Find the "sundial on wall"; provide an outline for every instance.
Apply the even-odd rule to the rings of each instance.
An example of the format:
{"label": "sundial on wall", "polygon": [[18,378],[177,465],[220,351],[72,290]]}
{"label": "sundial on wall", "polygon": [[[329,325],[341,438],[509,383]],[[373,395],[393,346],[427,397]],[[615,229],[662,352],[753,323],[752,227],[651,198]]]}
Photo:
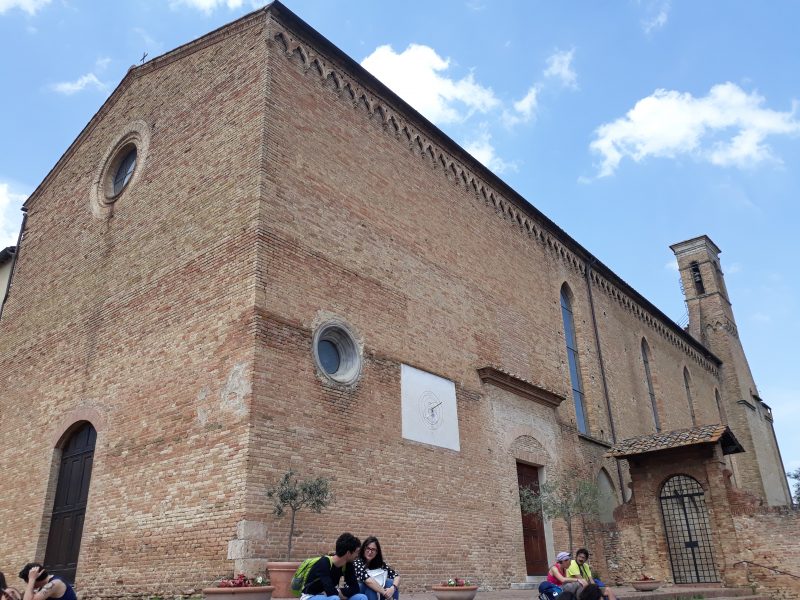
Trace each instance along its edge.
{"label": "sundial on wall", "polygon": [[407,365],[401,365],[401,396],[402,434],[403,438],[454,450],[460,450],[460,446],[455,386],[452,381]]}
{"label": "sundial on wall", "polygon": [[442,425],[443,419],[443,410],[442,406],[443,402],[433,391],[426,390],[419,396],[418,403],[418,408],[422,419],[429,428],[433,430],[437,429]]}

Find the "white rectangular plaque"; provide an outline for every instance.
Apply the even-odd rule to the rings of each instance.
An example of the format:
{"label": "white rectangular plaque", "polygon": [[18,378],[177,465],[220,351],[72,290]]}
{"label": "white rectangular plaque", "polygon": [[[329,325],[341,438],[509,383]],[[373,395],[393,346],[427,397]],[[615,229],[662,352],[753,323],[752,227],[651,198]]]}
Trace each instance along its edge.
{"label": "white rectangular plaque", "polygon": [[454,382],[404,364],[401,369],[402,436],[407,439],[459,451],[460,447],[455,387]]}

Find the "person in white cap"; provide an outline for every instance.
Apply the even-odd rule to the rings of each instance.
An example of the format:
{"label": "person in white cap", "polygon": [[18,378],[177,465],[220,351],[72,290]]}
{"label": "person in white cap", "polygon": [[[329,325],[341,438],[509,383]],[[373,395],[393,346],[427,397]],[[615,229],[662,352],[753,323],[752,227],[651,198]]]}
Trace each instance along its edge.
{"label": "person in white cap", "polygon": [[572,559],[570,552],[561,552],[557,553],[556,560],[548,572],[547,581],[557,586],[561,587],[563,591],[569,591],[577,594],[580,589],[587,584],[586,580],[582,578],[573,576],[567,576],[567,570]]}

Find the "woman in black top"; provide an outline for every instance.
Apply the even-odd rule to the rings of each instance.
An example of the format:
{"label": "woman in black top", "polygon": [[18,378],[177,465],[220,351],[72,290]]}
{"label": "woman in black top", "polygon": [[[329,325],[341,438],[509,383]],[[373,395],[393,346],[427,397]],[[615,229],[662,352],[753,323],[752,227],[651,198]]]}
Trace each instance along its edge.
{"label": "woman in black top", "polygon": [[360,590],[370,600],[389,599],[399,600],[399,574],[384,561],[380,544],[378,538],[370,535],[362,544],[359,557],[354,564]]}

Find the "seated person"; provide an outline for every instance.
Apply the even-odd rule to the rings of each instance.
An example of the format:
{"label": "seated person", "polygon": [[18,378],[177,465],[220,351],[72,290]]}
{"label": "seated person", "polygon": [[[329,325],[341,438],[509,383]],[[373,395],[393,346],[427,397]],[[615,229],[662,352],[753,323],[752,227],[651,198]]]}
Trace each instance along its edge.
{"label": "seated person", "polygon": [[26,588],[23,596],[23,600],[45,600],[48,598],[66,600],[77,600],[76,594],[70,584],[58,576],[51,575],[38,563],[27,563],[19,573],[19,577],[27,582]]}
{"label": "seated person", "polygon": [[556,558],[556,562],[551,566],[547,576],[547,582],[559,587],[564,591],[577,592],[579,589],[587,584],[586,580],[576,576],[567,576],[567,570],[571,561],[571,555],[567,552],[559,552]]}
{"label": "seated person", "polygon": [[4,574],[0,571],[0,600],[20,600],[20,596],[18,592],[15,588],[9,587],[8,588]]}
{"label": "seated person", "polygon": [[[308,574],[307,582],[302,591],[301,600],[326,600],[330,597],[337,597],[342,600],[349,598],[351,600],[367,600],[366,596],[359,592],[359,587],[353,563],[358,556],[361,543],[356,537],[349,533],[343,533],[336,539],[335,554],[331,556],[325,555],[315,563]],[[345,583],[344,587],[338,587],[340,579],[344,576]]]}
{"label": "seated person", "polygon": [[398,600],[399,596],[399,575],[384,560],[381,547],[378,538],[370,535],[362,544],[359,557],[354,563],[357,578],[359,582],[360,591],[367,596],[368,600],[378,600],[379,595],[387,600],[391,598]]}
{"label": "seated person", "polygon": [[575,552],[575,560],[572,561],[567,571],[567,577],[578,577],[584,579],[589,584],[596,584],[600,590],[602,596],[610,600],[616,600],[616,596],[611,590],[607,588],[603,582],[593,577],[591,569],[587,562],[589,557],[588,549],[580,548]]}
{"label": "seated person", "polygon": [[603,596],[602,589],[597,584],[591,583],[584,587],[580,592],[578,596],[578,600],[600,600]]}

